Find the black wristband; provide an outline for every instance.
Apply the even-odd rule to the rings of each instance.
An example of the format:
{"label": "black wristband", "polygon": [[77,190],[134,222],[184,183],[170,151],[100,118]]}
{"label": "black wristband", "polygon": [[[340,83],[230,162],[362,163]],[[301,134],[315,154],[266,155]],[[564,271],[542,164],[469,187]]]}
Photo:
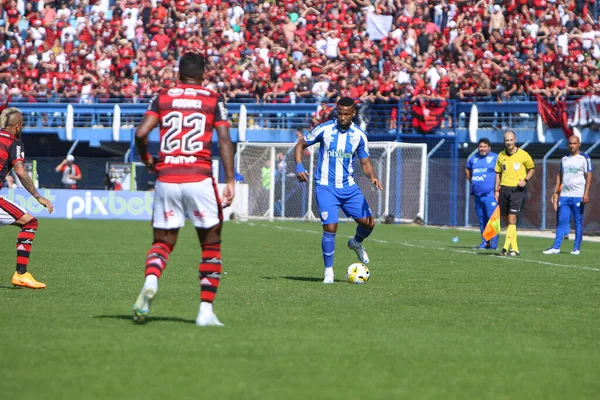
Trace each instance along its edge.
{"label": "black wristband", "polygon": [[529,182],[529,179],[528,178],[524,178],[525,182]]}

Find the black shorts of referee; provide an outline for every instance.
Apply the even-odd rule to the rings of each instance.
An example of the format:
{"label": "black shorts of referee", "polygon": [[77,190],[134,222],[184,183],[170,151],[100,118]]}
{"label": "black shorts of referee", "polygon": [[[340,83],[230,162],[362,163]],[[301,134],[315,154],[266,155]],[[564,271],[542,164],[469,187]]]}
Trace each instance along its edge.
{"label": "black shorts of referee", "polygon": [[500,216],[507,216],[511,214],[518,215],[521,210],[525,197],[524,188],[518,186],[514,187],[502,186],[501,185],[499,195],[498,202],[500,206]]}

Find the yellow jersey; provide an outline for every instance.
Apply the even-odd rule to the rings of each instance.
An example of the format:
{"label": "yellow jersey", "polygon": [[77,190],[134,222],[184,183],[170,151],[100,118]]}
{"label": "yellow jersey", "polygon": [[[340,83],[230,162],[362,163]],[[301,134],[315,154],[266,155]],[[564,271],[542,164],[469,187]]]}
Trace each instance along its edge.
{"label": "yellow jersey", "polygon": [[533,160],[529,154],[524,150],[517,148],[517,151],[511,155],[506,154],[506,149],[501,151],[498,156],[495,168],[495,172],[501,174],[500,181],[500,186],[513,187],[517,187],[519,181],[525,179],[528,170],[534,169],[535,167]]}

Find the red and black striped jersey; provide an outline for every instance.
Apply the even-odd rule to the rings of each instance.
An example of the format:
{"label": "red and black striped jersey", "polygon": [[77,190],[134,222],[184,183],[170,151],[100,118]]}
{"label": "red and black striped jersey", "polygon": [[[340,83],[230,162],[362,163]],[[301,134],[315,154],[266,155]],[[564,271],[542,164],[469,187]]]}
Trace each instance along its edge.
{"label": "red and black striped jersey", "polygon": [[6,176],[12,168],[15,162],[20,161],[24,161],[24,147],[22,141],[11,134],[10,132],[0,129],[0,186],[3,183]]}
{"label": "red and black striped jersey", "polygon": [[224,100],[220,95],[215,92],[198,85],[190,84],[179,84],[175,87],[160,90],[151,101],[146,113],[154,115],[159,118],[160,130],[160,140],[159,159],[156,165],[159,180],[164,182],[179,183],[201,181],[212,176],[212,168],[211,151],[213,128],[220,125],[229,125],[227,111]]}

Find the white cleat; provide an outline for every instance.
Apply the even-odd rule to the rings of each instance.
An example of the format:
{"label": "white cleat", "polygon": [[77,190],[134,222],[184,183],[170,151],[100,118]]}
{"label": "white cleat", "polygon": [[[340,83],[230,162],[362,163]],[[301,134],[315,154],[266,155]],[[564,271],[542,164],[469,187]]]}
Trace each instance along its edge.
{"label": "white cleat", "polygon": [[216,326],[221,327],[225,325],[219,321],[215,313],[213,312],[200,312],[196,320],[196,325],[201,327],[208,326]]}
{"label": "white cleat", "polygon": [[548,250],[542,251],[542,253],[547,255],[558,254],[560,253],[560,249],[550,248],[546,249]]}
{"label": "white cleat", "polygon": [[133,307],[133,322],[137,324],[144,324],[148,315],[151,303],[155,296],[157,292],[157,288],[152,286],[148,286],[144,285]]}
{"label": "white cleat", "polygon": [[574,250],[569,253],[572,255],[580,255],[580,250]]}
{"label": "white cleat", "polygon": [[367,253],[365,249],[360,242],[358,242],[353,238],[351,238],[348,242],[348,247],[356,252],[357,255],[359,260],[365,264],[369,264],[369,258]]}
{"label": "white cleat", "polygon": [[328,284],[333,284],[334,282],[334,276],[333,267],[329,268],[325,268],[324,277],[323,283]]}

